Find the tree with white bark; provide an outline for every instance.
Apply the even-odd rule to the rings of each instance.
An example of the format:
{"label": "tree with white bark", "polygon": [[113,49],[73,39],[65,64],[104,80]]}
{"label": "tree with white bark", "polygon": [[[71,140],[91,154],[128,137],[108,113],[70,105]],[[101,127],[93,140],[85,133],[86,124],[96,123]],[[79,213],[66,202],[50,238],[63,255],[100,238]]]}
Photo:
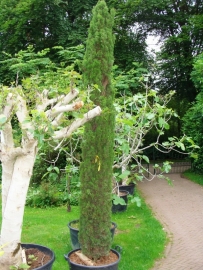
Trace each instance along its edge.
{"label": "tree with white bark", "polygon": [[[60,68],[60,74],[51,72],[53,80],[50,80],[50,73],[44,74],[41,78],[38,73],[24,80],[21,86],[16,85],[12,87],[1,86],[0,109],[0,158],[2,165],[2,217],[0,246],[3,246],[4,253],[0,258],[0,270],[8,270],[11,265],[21,265],[21,238],[24,210],[26,198],[36,156],[41,143],[55,142],[55,147],[60,147],[61,141],[63,141],[81,126],[95,117],[101,114],[101,108],[89,103],[87,109],[85,105],[87,99],[80,92],[77,87],[79,84],[74,81],[77,76],[77,82],[80,81],[80,75],[76,72],[69,69],[64,69],[64,73]],[[64,84],[65,79],[69,84]],[[42,86],[46,85],[46,89]]]}

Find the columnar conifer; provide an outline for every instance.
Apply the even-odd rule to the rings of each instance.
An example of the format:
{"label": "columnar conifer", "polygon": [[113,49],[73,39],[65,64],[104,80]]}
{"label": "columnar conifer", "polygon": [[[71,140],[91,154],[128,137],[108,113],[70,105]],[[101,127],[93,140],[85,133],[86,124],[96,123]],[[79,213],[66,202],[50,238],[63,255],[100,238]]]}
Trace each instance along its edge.
{"label": "columnar conifer", "polygon": [[91,121],[85,126],[84,137],[82,148],[82,155],[83,161],[80,168],[81,186],[81,196],[80,233],[79,238],[82,246],[82,252],[86,255],[95,259],[101,256],[108,254],[111,246],[111,237],[110,233],[111,219],[111,202],[113,151],[114,140],[115,112],[113,104],[114,100],[114,91],[111,82],[111,71],[113,63],[114,36],[112,30],[114,19],[114,11],[109,12],[104,0],[100,0],[93,9],[93,16],[90,25],[86,47],[86,51],[83,62],[83,76],[84,84],[93,88],[90,94],[90,98],[96,105],[100,105],[102,109],[102,115]]}

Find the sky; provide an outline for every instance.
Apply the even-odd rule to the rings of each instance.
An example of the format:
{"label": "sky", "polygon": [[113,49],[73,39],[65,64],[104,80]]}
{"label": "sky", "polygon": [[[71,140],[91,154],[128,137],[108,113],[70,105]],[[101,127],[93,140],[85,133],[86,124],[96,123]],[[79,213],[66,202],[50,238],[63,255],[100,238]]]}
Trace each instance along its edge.
{"label": "sky", "polygon": [[158,52],[160,49],[161,44],[159,42],[159,37],[151,35],[149,35],[146,41],[148,45],[148,50],[150,51],[155,50],[155,52]]}

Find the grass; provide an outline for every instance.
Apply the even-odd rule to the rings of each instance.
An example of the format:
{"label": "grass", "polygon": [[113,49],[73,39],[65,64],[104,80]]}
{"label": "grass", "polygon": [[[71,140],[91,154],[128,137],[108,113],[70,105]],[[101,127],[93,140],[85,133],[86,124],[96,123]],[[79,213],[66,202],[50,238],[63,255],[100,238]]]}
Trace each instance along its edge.
{"label": "grass", "polygon": [[198,184],[203,185],[203,175],[201,174],[196,173],[191,170],[188,170],[183,173],[184,177]]}
{"label": "grass", "polygon": [[[166,234],[158,221],[154,218],[150,209],[143,202],[140,208],[133,204],[129,205],[127,211],[122,213],[117,213],[112,215],[112,221],[117,222],[117,232],[114,237],[112,247],[120,246],[122,250],[121,256],[121,260],[119,264],[119,270],[149,270],[153,265],[155,260],[163,256],[163,252],[167,239]],[[26,207],[25,211],[22,238],[22,243],[35,243],[47,246],[55,251],[56,259],[52,270],[67,270],[68,267],[63,255],[72,250],[70,243],[70,237],[67,225],[70,221],[79,217],[79,207],[72,207],[72,212],[67,212],[65,206],[63,207],[42,209]]]}

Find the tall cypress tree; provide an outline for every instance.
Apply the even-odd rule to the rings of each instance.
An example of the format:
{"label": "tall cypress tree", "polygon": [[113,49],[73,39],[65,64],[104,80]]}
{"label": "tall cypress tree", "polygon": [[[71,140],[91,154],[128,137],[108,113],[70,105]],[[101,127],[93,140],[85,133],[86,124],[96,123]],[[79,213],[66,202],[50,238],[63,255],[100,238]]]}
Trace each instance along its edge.
{"label": "tall cypress tree", "polygon": [[81,186],[80,223],[80,231],[79,238],[82,248],[83,254],[94,259],[108,254],[111,246],[111,237],[110,233],[111,219],[111,194],[113,170],[112,172],[113,158],[114,135],[115,119],[115,112],[113,104],[114,100],[114,90],[111,83],[111,71],[113,63],[114,37],[112,33],[112,29],[114,20],[114,11],[109,12],[104,0],[100,0],[93,9],[93,16],[90,25],[87,42],[86,51],[83,62],[83,78],[85,86],[97,85],[91,93],[91,100],[102,108],[102,112],[101,116],[97,117],[85,126],[84,137],[82,148],[82,163],[80,169]]}

